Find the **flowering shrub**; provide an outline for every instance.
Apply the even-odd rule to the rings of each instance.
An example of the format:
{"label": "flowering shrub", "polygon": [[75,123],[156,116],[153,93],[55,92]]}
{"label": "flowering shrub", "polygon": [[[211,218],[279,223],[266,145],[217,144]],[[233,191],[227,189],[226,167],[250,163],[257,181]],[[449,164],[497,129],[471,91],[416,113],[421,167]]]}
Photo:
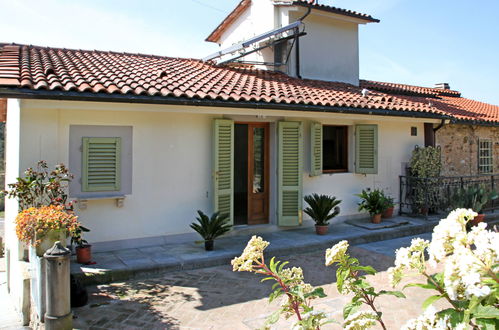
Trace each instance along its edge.
{"label": "flowering shrub", "polygon": [[[404,329],[425,329],[422,324],[434,324],[427,329],[446,329],[465,328],[468,324],[474,328],[496,329],[499,324],[498,298],[499,294],[499,233],[486,230],[486,223],[481,223],[467,232],[466,227],[467,223],[477,215],[474,211],[465,209],[457,209],[453,211],[434,228],[431,242],[419,239],[414,239],[410,247],[398,249],[396,253],[395,267],[388,269],[391,285],[396,286],[407,271],[414,271],[427,279],[427,283],[416,283],[407,285],[436,291],[436,295],[430,296],[423,304],[423,309],[440,299],[446,299],[452,307],[438,312],[431,309],[418,319],[409,321]],[[431,274],[429,268],[433,268],[441,263],[444,271]],[[425,251],[429,252],[429,261],[425,261]]]}
{"label": "flowering shrub", "polygon": [[266,265],[263,253],[269,242],[264,241],[261,237],[253,236],[248,243],[241,256],[233,259],[231,263],[233,266],[233,271],[246,271],[267,276],[261,281],[272,280],[276,281],[273,287],[274,291],[269,295],[269,303],[281,296],[285,295],[281,308],[275,312],[267,319],[266,326],[276,323],[282,313],[287,319],[295,314],[298,320],[294,326],[301,329],[319,329],[321,325],[328,323],[325,313],[320,312],[316,312],[310,304],[311,300],[317,298],[321,298],[326,296],[322,288],[319,287],[315,288],[309,284],[304,282],[303,272],[301,268],[297,267],[289,268],[283,268],[288,262],[275,261],[275,258],[270,259],[269,265]]}
{"label": "flowering shrub", "polygon": [[46,161],[38,161],[36,169],[28,168],[25,172],[25,178],[17,178],[17,183],[8,184],[8,190],[3,190],[1,195],[18,199],[19,203],[19,207],[23,210],[32,207],[39,207],[45,205],[65,205],[67,209],[72,209],[72,203],[67,203],[67,194],[66,192],[68,183],[72,180],[73,176],[63,164],[56,165],[54,170],[49,171]]}
{"label": "flowering shrub", "polygon": [[19,240],[31,244],[36,248],[40,243],[42,237],[52,230],[66,230],[71,237],[80,226],[76,215],[66,212],[64,206],[60,205],[50,205],[37,208],[32,207],[22,211],[16,216],[16,233]]}
{"label": "flowering shrub", "polygon": [[[372,285],[366,280],[366,276],[361,272],[371,275],[376,274],[376,270],[370,266],[361,266],[358,259],[352,257],[347,254],[347,250],[349,246],[348,241],[344,240],[326,250],[325,261],[326,266],[338,264],[336,275],[337,282],[336,283],[338,291],[342,294],[353,294],[352,300],[344,306],[343,313],[344,323],[343,325],[345,329],[366,329],[373,326],[378,322],[384,330],[386,327],[382,319],[381,314],[376,308],[375,303],[376,298],[382,295],[392,295],[401,298],[406,298],[400,291],[385,291],[387,290],[376,291]],[[372,308],[372,312],[356,312],[364,304]]]}
{"label": "flowering shrub", "polygon": [[[453,211],[434,228],[431,242],[420,238],[413,239],[410,246],[401,248],[396,251],[395,265],[387,270],[390,283],[395,288],[409,271],[425,276],[427,283],[410,283],[404,287],[412,286],[435,291],[435,294],[426,299],[423,304],[424,313],[417,318],[408,321],[402,328],[403,330],[456,329],[481,329],[490,330],[499,328],[499,232],[487,230],[485,223],[480,223],[468,232],[465,225],[478,214],[471,210],[458,209]],[[255,235],[249,242],[242,255],[232,261],[234,271],[248,271],[268,276],[263,280],[275,280],[274,289],[269,298],[270,301],[282,295],[287,295],[287,299],[279,309],[269,317],[267,324],[276,323],[281,313],[288,317],[295,314],[299,321],[294,325],[304,329],[319,329],[321,325],[329,322],[324,312],[315,312],[310,304],[311,299],[326,297],[322,288],[315,288],[303,282],[303,273],[301,268],[283,268],[288,262],[278,263],[272,258],[268,267],[264,262],[263,251],[270,244]],[[375,299],[382,295],[392,295],[399,298],[406,297],[399,291],[375,290],[363,274],[373,275],[377,272],[371,266],[361,266],[358,260],[348,255],[347,251],[349,246],[347,241],[342,241],[326,250],[325,260],[326,266],[338,264],[336,287],[341,294],[352,294],[352,300],[343,308],[344,329],[367,329],[379,323],[384,330],[386,327],[382,320],[382,313],[375,307]],[[452,307],[439,311],[434,310],[432,304],[440,299],[445,299]],[[431,269],[441,264],[444,271],[432,273]],[[372,311],[358,311],[363,304],[369,306]]]}

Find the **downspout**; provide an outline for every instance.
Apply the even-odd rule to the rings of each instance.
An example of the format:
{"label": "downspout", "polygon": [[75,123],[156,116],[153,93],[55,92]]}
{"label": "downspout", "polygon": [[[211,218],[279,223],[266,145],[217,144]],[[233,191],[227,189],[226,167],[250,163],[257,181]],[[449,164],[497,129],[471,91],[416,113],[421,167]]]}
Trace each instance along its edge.
{"label": "downspout", "polygon": [[[298,27],[295,31],[295,36],[296,34],[295,41],[295,58],[296,56],[295,64],[295,69],[297,78],[301,79],[302,78],[300,74],[300,53],[299,55],[300,49],[299,44],[299,40],[298,33],[299,35]],[[306,12],[303,16],[298,19],[298,21],[302,22],[310,13],[312,8],[311,7],[312,4],[314,4],[315,0],[312,0],[307,3],[308,7]]]}

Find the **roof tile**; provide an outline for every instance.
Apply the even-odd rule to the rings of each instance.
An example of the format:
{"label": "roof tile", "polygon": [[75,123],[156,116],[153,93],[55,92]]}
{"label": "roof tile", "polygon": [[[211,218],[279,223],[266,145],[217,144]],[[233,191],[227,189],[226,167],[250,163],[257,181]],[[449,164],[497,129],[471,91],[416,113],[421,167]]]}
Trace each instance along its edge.
{"label": "roof tile", "polygon": [[[22,45],[0,45],[0,64],[9,62],[8,66],[0,67],[0,87],[46,90],[74,91],[101,94],[146,95],[151,96],[174,97],[284,104],[301,104],[314,106],[341,107],[359,109],[373,109],[437,114],[447,116],[453,116],[458,119],[499,123],[499,107],[459,97],[460,93],[455,91],[399,84],[362,80],[359,87],[344,83],[292,78],[284,74],[260,70],[219,67],[193,59],[176,58],[109,52],[61,49]],[[364,88],[370,89],[369,94],[365,98],[360,91]]]}

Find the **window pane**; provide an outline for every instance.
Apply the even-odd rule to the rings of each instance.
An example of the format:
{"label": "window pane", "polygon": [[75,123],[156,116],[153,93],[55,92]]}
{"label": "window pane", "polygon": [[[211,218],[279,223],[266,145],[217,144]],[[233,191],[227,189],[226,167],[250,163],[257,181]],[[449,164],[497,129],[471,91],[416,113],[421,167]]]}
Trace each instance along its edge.
{"label": "window pane", "polygon": [[260,127],[256,127],[253,131],[253,151],[254,155],[253,178],[253,193],[258,193],[264,191],[264,132],[264,128]]}
{"label": "window pane", "polygon": [[323,170],[343,170],[347,171],[348,168],[347,163],[347,126],[323,126]]}

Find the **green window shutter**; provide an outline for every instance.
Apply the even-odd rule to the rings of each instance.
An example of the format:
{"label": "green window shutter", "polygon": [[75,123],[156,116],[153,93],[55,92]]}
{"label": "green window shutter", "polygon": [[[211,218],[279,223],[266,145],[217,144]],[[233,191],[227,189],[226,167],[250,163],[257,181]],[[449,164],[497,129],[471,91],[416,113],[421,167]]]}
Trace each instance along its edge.
{"label": "green window shutter", "polygon": [[83,147],[82,158],[82,191],[87,192],[118,191],[121,189],[121,137],[84,137],[82,140]]}
{"label": "green window shutter", "polygon": [[378,129],[377,125],[356,125],[356,173],[367,174],[377,174],[378,170]]}
{"label": "green window shutter", "polygon": [[278,216],[278,226],[295,226],[301,224],[302,216],[302,153],[303,149],[302,134],[302,126],[301,122],[279,122],[278,125]]}
{"label": "green window shutter", "polygon": [[233,223],[233,190],[234,148],[234,123],[232,120],[218,119],[214,119],[214,163],[213,167],[214,191],[214,210],[220,212],[220,214],[228,214],[230,219],[230,223]]}
{"label": "green window shutter", "polygon": [[317,176],[322,174],[323,166],[322,168],[323,163],[322,158],[323,154],[322,150],[323,142],[323,127],[321,123],[315,123],[315,122],[311,124],[311,173],[310,171],[311,176]]}

